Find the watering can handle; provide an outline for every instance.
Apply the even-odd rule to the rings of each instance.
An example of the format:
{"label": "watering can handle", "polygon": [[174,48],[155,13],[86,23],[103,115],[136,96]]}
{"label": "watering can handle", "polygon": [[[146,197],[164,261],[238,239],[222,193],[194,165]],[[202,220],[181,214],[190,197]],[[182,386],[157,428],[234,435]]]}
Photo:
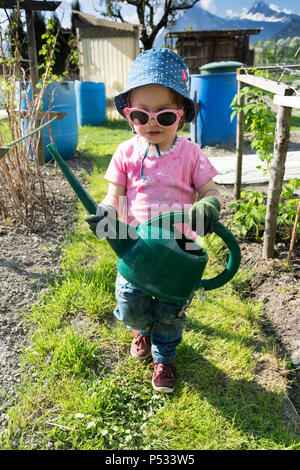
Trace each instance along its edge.
{"label": "watering can handle", "polygon": [[232,279],[238,270],[240,265],[241,259],[241,253],[239,245],[236,239],[232,233],[229,229],[219,222],[217,222],[215,226],[214,232],[225,242],[229,251],[229,259],[227,265],[222,273],[213,278],[209,279],[203,279],[200,286],[206,290],[211,290],[220,287],[225,284]]}
{"label": "watering can handle", "polygon": [[[221,287],[233,278],[239,268],[241,260],[241,253],[239,245],[235,237],[229,229],[219,222],[217,222],[214,231],[225,243],[229,251],[229,259],[226,267],[220,274],[210,279],[202,279],[201,281],[200,288],[204,288],[206,290],[212,290]],[[188,212],[173,212],[160,215],[147,221],[145,225],[160,225],[163,218],[169,218],[170,222],[170,228],[174,227],[174,223],[181,223],[190,221]]]}

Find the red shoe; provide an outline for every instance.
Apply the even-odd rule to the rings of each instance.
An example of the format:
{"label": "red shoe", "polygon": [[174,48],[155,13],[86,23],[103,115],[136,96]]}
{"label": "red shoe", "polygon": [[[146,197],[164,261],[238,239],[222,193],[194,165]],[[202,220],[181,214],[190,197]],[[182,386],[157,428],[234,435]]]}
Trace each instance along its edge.
{"label": "red shoe", "polygon": [[149,336],[145,336],[141,335],[137,330],[133,334],[134,338],[131,345],[131,349],[130,351],[132,356],[141,360],[145,359],[149,357],[151,353],[151,337]]}
{"label": "red shoe", "polygon": [[152,382],[153,388],[157,391],[169,393],[174,391],[176,378],[176,368],[174,363],[159,363],[155,361],[152,365],[154,369],[153,377]]}

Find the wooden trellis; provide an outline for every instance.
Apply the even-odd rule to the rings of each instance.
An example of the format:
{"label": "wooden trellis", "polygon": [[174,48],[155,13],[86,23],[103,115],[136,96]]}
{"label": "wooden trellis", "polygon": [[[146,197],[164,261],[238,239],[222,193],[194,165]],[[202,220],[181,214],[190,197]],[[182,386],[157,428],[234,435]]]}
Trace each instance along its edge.
{"label": "wooden trellis", "polygon": [[[278,209],[285,169],[286,158],[290,134],[291,116],[292,108],[296,108],[300,109],[300,96],[295,94],[295,89],[283,83],[253,75],[250,70],[242,68],[237,70],[238,92],[246,85],[251,85],[265,90],[274,94],[273,103],[278,105],[274,146],[274,156],[272,162],[269,185],[268,189],[266,219],[263,246],[263,258],[271,258],[274,256],[274,249],[277,223]],[[234,190],[235,199],[240,199],[243,147],[244,121],[244,112],[239,112],[237,118],[236,159],[236,172]],[[288,259],[289,261],[292,252],[299,215],[300,208],[298,207]],[[273,72],[284,72],[286,69],[280,66],[264,67],[256,68],[256,70],[260,70],[264,69]],[[300,71],[300,65],[288,66],[288,71]],[[239,104],[243,104],[244,97],[240,99]]]}

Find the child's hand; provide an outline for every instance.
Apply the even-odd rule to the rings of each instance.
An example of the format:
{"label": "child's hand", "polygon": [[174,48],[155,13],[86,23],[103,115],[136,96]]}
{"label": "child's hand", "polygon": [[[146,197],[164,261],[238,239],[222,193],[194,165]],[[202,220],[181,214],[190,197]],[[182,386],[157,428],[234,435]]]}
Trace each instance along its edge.
{"label": "child's hand", "polygon": [[96,237],[101,238],[106,238],[108,233],[107,229],[100,231],[99,229],[97,233],[97,226],[99,222],[108,216],[112,217],[117,217],[117,213],[114,207],[113,206],[99,205],[96,214],[87,214],[84,216],[84,220],[88,223],[89,227]]}
{"label": "child's hand", "polygon": [[208,233],[213,233],[216,223],[218,219],[221,208],[221,204],[217,198],[213,196],[208,196],[196,202],[191,208],[189,212],[190,221],[190,225],[192,229],[199,235],[204,236]]}

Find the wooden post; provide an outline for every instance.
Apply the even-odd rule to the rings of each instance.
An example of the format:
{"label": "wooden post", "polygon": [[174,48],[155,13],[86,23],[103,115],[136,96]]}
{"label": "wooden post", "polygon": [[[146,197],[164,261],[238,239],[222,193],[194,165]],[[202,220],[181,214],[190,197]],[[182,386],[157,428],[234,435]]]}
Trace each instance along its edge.
{"label": "wooden post", "polygon": [[32,15],[32,11],[28,10],[25,11],[26,15],[27,34],[28,38],[28,51],[30,63],[30,73],[32,84],[33,91],[33,95],[37,94],[36,93],[36,87],[38,80],[37,64],[36,49],[35,33]]}
{"label": "wooden post", "polygon": [[195,90],[194,93],[194,99],[195,115],[194,119],[195,127],[195,143],[198,143],[197,134],[197,113],[198,115],[197,108],[197,90]]}
{"label": "wooden post", "polygon": [[[234,194],[235,200],[240,199],[241,186],[242,172],[242,165],[243,149],[244,127],[244,111],[240,111],[237,115],[237,124],[236,147],[236,171],[235,175]],[[243,95],[238,101],[238,105],[244,105],[245,101],[245,97]],[[238,94],[244,86],[242,82],[238,80]]]}
{"label": "wooden post", "polygon": [[289,265],[290,265],[290,261],[296,238],[297,229],[298,225],[298,221],[300,216],[300,201],[299,199],[295,220],[293,229],[292,234],[289,251],[287,260],[288,264]]}
{"label": "wooden post", "polygon": [[[274,248],[277,224],[278,209],[285,169],[285,164],[290,134],[290,130],[291,114],[292,108],[283,106],[278,106],[276,125],[274,148],[274,157],[273,157],[268,191],[267,202],[266,221],[265,226],[263,248],[263,258],[272,258],[274,255]],[[291,89],[285,90],[285,95],[290,96],[295,92]]]}
{"label": "wooden post", "polygon": [[[27,9],[26,10],[26,20],[28,40],[28,51],[30,63],[30,71],[32,86],[32,92],[33,100],[37,93],[37,88],[36,88],[38,81],[37,63],[36,48],[35,33],[32,15],[32,11]],[[44,165],[44,155],[43,144],[42,133],[41,131],[39,136],[38,151],[38,160],[40,165]],[[41,121],[37,119],[36,127],[40,127]]]}

